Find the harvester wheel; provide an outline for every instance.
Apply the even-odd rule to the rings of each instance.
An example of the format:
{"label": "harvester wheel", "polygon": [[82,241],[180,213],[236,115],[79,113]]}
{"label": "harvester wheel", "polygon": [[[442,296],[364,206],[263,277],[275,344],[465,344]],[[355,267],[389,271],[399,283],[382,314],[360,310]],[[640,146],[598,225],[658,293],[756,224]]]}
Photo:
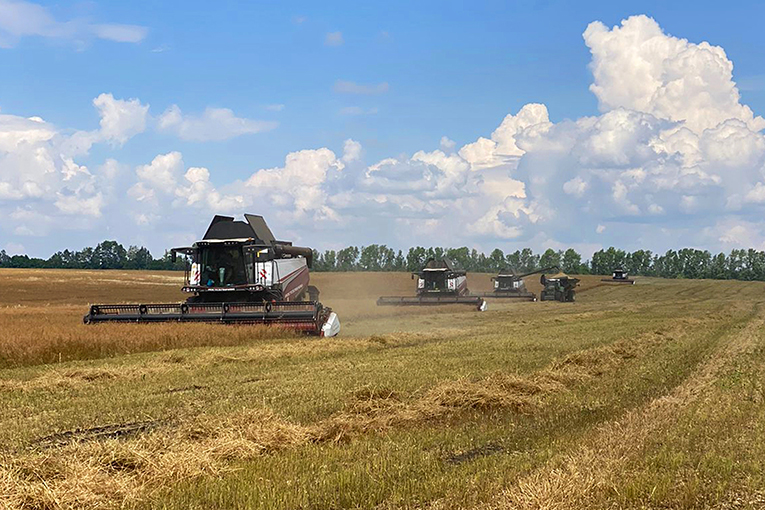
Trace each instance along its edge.
{"label": "harvester wheel", "polygon": [[309,301],[316,302],[318,302],[320,293],[318,288],[314,286],[308,286],[307,288],[309,299]]}

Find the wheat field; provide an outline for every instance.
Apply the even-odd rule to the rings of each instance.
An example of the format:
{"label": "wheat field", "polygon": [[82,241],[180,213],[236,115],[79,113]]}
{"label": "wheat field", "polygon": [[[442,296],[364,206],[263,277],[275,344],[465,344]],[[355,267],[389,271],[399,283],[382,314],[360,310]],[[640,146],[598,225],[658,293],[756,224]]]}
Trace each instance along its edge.
{"label": "wheat field", "polygon": [[[337,338],[318,339],[262,327],[188,324],[85,326],[81,320],[91,302],[180,302],[180,275],[160,272],[25,270],[0,270],[0,507],[12,509],[125,508],[169,509],[248,508],[427,508],[431,509],[706,508],[765,508],[765,309],[765,284],[754,282],[640,279],[636,286],[604,286],[598,277],[584,277],[575,303],[491,301],[483,314],[468,306],[412,308],[376,307],[378,295],[411,295],[414,286],[407,273],[319,273],[311,278],[322,291],[321,301],[339,314],[343,329]],[[491,275],[469,275],[472,291],[488,291]],[[530,290],[539,293],[538,281],[528,280]]]}

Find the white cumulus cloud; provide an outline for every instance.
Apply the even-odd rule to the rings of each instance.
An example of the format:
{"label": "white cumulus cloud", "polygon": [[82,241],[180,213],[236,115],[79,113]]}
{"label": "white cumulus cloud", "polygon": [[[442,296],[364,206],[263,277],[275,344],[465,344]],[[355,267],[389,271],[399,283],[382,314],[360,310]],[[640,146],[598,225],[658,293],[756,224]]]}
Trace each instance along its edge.
{"label": "white cumulus cloud", "polygon": [[114,98],[112,94],[103,93],[94,99],[93,104],[98,110],[101,118],[100,123],[100,133],[107,141],[122,145],[130,138],[144,131],[150,105],[144,105],[137,99],[122,100]]}
{"label": "white cumulus cloud", "polygon": [[164,112],[158,119],[158,126],[160,130],[173,133],[183,140],[196,141],[220,141],[247,134],[253,134],[275,129],[278,123],[270,121],[262,121],[236,117],[232,110],[225,108],[206,108],[202,115],[184,115],[178,105],[173,105]]}
{"label": "white cumulus cloud", "polygon": [[591,67],[595,80],[590,88],[600,101],[601,108],[605,111],[621,107],[651,114],[657,117],[674,121],[682,121],[693,131],[699,133],[705,129],[712,128],[729,119],[739,119],[756,131],[765,128],[765,120],[755,116],[749,107],[741,104],[738,90],[732,79],[733,65],[722,48],[703,42],[697,44],[665,34],[656,21],[646,16],[632,16],[610,30],[600,22],[592,22],[584,33],[584,39],[593,56]]}

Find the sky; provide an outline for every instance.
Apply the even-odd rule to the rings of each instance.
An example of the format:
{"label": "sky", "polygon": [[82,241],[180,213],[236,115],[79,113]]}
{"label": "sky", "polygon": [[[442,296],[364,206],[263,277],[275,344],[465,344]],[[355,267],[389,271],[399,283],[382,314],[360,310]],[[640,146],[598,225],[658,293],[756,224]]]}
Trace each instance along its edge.
{"label": "sky", "polygon": [[199,239],[213,215],[263,214],[277,237],[322,250],[375,243],[405,249],[413,245],[468,246],[484,251],[575,247],[587,257],[602,246],[661,251],[689,246],[723,252],[735,248],[765,249],[765,67],[765,35],[760,27],[765,5],[759,2],[594,2],[533,1],[513,2],[336,2],[133,2],[0,0],[0,250],[44,257],[62,249],[80,249],[105,239],[149,247],[154,255]]}

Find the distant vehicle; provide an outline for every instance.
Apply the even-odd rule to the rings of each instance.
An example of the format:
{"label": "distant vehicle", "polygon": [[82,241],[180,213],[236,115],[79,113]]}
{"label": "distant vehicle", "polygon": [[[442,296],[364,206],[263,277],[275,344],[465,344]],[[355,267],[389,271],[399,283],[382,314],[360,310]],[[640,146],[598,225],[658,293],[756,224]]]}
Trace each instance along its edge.
{"label": "distant vehicle", "polygon": [[511,298],[532,301],[536,301],[537,299],[535,294],[527,290],[523,278],[536,274],[543,273],[553,269],[558,270],[558,266],[553,266],[546,268],[537,270],[521,274],[517,274],[513,269],[502,269],[497,276],[492,278],[494,285],[494,291],[480,294],[482,297],[501,298]]}
{"label": "distant vehicle", "polygon": [[403,306],[461,304],[475,305],[480,312],[486,310],[486,302],[479,296],[471,296],[467,287],[466,271],[456,268],[453,262],[448,259],[437,260],[431,257],[419,272],[412,273],[412,278],[417,280],[416,296],[382,296],[377,301],[377,305],[382,306],[388,305]]}
{"label": "distant vehicle", "polygon": [[548,278],[543,274],[540,279],[543,289],[540,297],[541,301],[548,301],[571,302],[575,302],[575,288],[578,284],[580,280],[569,276],[561,272]]}
{"label": "distant vehicle", "polygon": [[630,284],[635,284],[635,280],[628,277],[627,271],[620,269],[615,269],[612,273],[612,278],[609,279],[605,278],[600,281],[611,283]]}

